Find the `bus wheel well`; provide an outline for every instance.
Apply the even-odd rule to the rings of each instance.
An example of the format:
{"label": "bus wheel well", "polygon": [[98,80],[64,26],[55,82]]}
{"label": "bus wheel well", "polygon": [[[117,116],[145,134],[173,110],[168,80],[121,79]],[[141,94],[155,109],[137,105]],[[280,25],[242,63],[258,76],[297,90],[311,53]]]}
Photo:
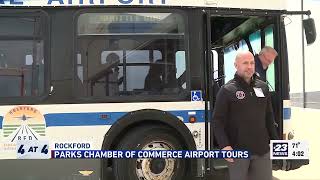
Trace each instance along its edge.
{"label": "bus wheel well", "polygon": [[[112,169],[114,177],[119,180],[136,179],[150,179],[177,180],[184,179],[187,174],[188,159],[176,159],[172,158],[166,159],[150,159],[139,158],[135,159],[113,159],[112,165]],[[185,149],[184,145],[181,141],[177,132],[172,130],[169,126],[156,123],[157,124],[149,124],[137,126],[129,131],[127,131],[125,136],[120,140],[116,148],[118,150],[181,150]]]}
{"label": "bus wheel well", "polygon": [[[117,136],[116,140],[112,142],[111,147],[110,145],[110,150],[116,150],[116,148],[126,135],[131,132],[141,127],[159,126],[161,126],[164,128],[166,128],[172,130],[172,132],[175,132],[175,129],[169,126],[169,125],[159,121],[155,122],[151,120],[146,120],[139,122],[131,125],[131,126],[125,128],[122,132],[126,132],[124,133],[119,133],[119,136]],[[183,138],[180,134],[176,133],[177,137],[182,145],[184,149],[188,149],[188,147],[186,143],[186,139]],[[108,165],[112,166],[112,161],[110,161]]]}
{"label": "bus wheel well", "polygon": [[[163,111],[154,109],[144,109],[128,113],[120,119],[110,128],[106,134],[102,144],[102,150],[116,150],[119,143],[125,136],[128,132],[132,131],[136,128],[152,126],[160,126],[167,129],[169,128],[170,130],[176,137],[181,144],[182,148],[186,150],[196,150],[196,145],[193,137],[190,131],[183,121],[182,121],[172,114],[168,112]],[[197,161],[190,158],[187,162],[187,172],[192,175],[196,174],[196,168],[191,168],[197,166]],[[112,166],[112,159],[105,159],[101,161],[102,177],[104,177],[104,170]]]}

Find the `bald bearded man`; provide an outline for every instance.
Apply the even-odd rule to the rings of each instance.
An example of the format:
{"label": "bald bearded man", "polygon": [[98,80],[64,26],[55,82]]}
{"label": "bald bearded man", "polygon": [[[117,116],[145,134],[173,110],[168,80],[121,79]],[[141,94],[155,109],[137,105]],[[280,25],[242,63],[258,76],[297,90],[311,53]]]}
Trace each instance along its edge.
{"label": "bald bearded man", "polygon": [[263,81],[253,76],[255,72],[255,64],[254,57],[251,52],[247,51],[242,52],[238,52],[234,64],[237,71],[233,79],[221,87],[217,95],[213,117],[214,132],[217,142],[222,150],[248,150],[251,155],[249,159],[226,159],[228,162],[230,180],[272,180],[272,164],[270,159],[269,146],[270,139],[278,139],[278,137],[274,121],[270,95],[267,84]]}

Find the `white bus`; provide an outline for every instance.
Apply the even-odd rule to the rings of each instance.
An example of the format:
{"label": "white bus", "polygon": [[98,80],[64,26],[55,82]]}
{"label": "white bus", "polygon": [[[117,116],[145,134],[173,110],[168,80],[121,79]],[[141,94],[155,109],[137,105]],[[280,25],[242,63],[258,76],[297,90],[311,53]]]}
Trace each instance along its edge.
{"label": "white bus", "polygon": [[[289,12],[285,10],[285,2],[277,0],[236,2],[229,0],[218,1],[210,0],[199,1],[191,0],[177,1],[171,0],[6,0],[0,0],[0,157],[1,179],[53,179],[57,180],[76,179],[110,179],[108,172],[117,180],[178,180],[188,177],[194,179],[213,175],[225,167],[220,161],[211,159],[136,159],[18,160],[17,145],[20,141],[49,141],[49,150],[56,148],[54,143],[62,142],[91,143],[91,149],[114,150],[208,150],[216,148],[210,122],[217,89],[234,75],[233,60],[238,49],[247,49],[256,54],[266,45],[274,47],[279,53],[274,65],[269,68],[267,77],[273,96],[273,106],[279,132],[286,139],[293,138],[287,125],[290,121],[288,64],[283,14],[306,14],[310,12]],[[315,37],[312,30],[308,36],[311,44]]]}

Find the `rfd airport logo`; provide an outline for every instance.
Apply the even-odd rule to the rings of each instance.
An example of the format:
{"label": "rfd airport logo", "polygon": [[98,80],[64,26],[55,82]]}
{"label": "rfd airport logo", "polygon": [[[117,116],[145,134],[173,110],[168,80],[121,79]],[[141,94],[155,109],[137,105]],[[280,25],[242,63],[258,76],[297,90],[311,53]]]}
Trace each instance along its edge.
{"label": "rfd airport logo", "polygon": [[288,157],[288,143],[286,142],[276,142],[272,143],[272,157]]}
{"label": "rfd airport logo", "polygon": [[33,107],[29,106],[17,106],[9,111],[4,117],[3,124],[2,123],[3,131],[3,136],[6,142],[11,143],[13,143],[19,141],[30,141],[39,140],[43,137],[45,137],[45,132],[46,126],[44,117],[38,110]]}

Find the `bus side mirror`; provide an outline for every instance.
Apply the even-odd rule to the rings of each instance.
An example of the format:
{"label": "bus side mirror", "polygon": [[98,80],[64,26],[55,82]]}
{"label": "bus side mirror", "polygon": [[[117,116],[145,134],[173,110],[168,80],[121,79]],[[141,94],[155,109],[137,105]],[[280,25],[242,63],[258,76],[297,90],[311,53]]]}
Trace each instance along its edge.
{"label": "bus side mirror", "polygon": [[304,19],[303,21],[303,25],[305,32],[306,40],[308,45],[313,43],[316,39],[316,30],[314,20],[313,18],[307,18],[309,19]]}

